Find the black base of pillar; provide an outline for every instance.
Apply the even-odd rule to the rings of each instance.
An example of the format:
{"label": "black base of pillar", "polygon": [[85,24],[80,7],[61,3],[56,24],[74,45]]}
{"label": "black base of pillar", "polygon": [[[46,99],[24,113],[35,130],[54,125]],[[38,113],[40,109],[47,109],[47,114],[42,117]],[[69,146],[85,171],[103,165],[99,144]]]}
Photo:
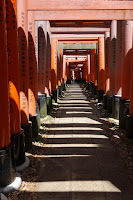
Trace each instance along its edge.
{"label": "black base of pillar", "polygon": [[58,96],[60,97],[62,94],[63,89],[63,85],[59,85],[61,86],[58,86]]}
{"label": "black base of pillar", "polygon": [[32,147],[32,122],[29,122],[29,123],[21,125],[22,129],[24,129],[25,141],[25,151],[27,151],[31,149]]}
{"label": "black base of pillar", "polygon": [[108,95],[104,94],[103,97],[103,107],[106,111],[107,109],[107,101]]}
{"label": "black base of pillar", "polygon": [[131,139],[133,139],[133,116],[127,115],[126,122],[126,136]]}
{"label": "black base of pillar", "polygon": [[40,127],[39,128],[38,119],[38,115],[37,114],[33,116],[28,117],[30,118],[29,119],[32,123],[32,138],[36,138],[38,135]]}
{"label": "black base of pillar", "polygon": [[119,108],[119,127],[125,130],[126,130],[126,119],[128,114],[129,116],[129,105],[130,101],[127,99],[120,98],[119,105],[120,105]]}
{"label": "black base of pillar", "polygon": [[63,91],[66,91],[67,85],[67,83],[63,83],[62,86],[63,87]]}
{"label": "black base of pillar", "polygon": [[107,96],[107,112],[110,114],[112,114],[112,96],[108,95]]}
{"label": "black base of pillar", "polygon": [[94,95],[97,95],[98,91],[98,87],[94,85]]}
{"label": "black base of pillar", "polygon": [[102,102],[103,100],[104,90],[98,90],[97,94],[98,92],[98,102]]}
{"label": "black base of pillar", "polygon": [[12,144],[14,148],[14,153],[16,164],[16,166],[22,165],[25,161],[25,141],[24,132],[23,128],[20,132],[20,133],[12,135],[11,136]]}
{"label": "black base of pillar", "polygon": [[16,166],[15,165],[14,150],[12,145],[6,148],[0,149],[0,188],[3,187],[5,187],[10,184],[15,180],[16,176],[15,170]]}
{"label": "black base of pillar", "polygon": [[57,95],[57,90],[53,91],[52,92],[52,103],[57,103],[58,93]]}
{"label": "black base of pillar", "polygon": [[116,95],[115,94],[112,98],[112,115],[115,119],[119,119],[119,108],[120,96]]}
{"label": "black base of pillar", "polygon": [[38,97],[38,102],[40,114],[40,118],[43,118],[47,116],[47,95],[45,94],[39,94]]}
{"label": "black base of pillar", "polygon": [[87,83],[86,88],[86,90],[90,91],[90,83]]}
{"label": "black base of pillar", "polygon": [[90,84],[90,93],[91,91],[93,95],[94,93],[94,83],[92,81]]}
{"label": "black base of pillar", "polygon": [[52,107],[52,97],[51,96],[47,96],[47,113],[50,114]]}

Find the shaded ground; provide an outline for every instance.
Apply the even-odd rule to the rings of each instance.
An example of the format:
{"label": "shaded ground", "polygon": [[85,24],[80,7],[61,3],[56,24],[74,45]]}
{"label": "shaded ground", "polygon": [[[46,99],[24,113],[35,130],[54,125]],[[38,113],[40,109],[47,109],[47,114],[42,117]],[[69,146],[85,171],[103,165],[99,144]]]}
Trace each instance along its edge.
{"label": "shaded ground", "polygon": [[[132,144],[124,140],[119,137],[120,132],[115,128],[113,123],[106,122],[102,115],[100,116],[97,112],[93,102],[85,96],[85,92],[77,85],[71,85],[65,94],[65,98],[61,98],[58,105],[53,110],[53,116],[43,123],[42,126],[41,133],[36,141],[33,142],[33,148],[29,155],[31,162],[31,166],[24,172],[22,174],[23,183],[19,191],[15,192],[11,195],[9,195],[9,199],[17,200],[18,199],[47,199],[45,200],[54,199],[61,199],[63,200],[68,199],[79,200],[96,199],[100,200],[109,199],[113,200],[122,199],[128,200],[133,199],[133,195],[132,191],[133,185],[128,176],[133,177],[132,168],[133,164],[132,153],[133,151]],[[124,167],[123,162],[128,166],[128,172]],[[118,152],[122,158],[123,164],[120,160]]]}

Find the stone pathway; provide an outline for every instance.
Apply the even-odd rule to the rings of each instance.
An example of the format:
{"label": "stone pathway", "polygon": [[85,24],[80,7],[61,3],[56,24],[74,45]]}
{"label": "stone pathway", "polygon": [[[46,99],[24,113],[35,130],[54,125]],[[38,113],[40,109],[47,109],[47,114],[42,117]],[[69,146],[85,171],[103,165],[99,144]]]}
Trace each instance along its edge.
{"label": "stone pathway", "polygon": [[102,123],[98,118],[91,104],[83,93],[82,88],[77,84],[71,84],[65,93],[65,97],[59,100],[59,108],[57,109],[56,116],[51,124],[47,124],[48,128],[46,149],[47,154],[43,156],[45,165],[40,169],[38,169],[40,177],[36,184],[34,192],[37,193],[37,199],[40,200],[133,200],[133,184],[128,177],[127,172],[115,148],[110,141]]}

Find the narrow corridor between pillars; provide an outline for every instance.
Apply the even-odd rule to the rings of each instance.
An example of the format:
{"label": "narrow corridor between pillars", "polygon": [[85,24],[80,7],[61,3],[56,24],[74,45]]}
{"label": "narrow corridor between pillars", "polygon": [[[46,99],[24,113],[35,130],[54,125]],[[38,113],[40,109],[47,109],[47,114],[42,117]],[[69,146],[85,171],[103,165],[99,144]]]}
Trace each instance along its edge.
{"label": "narrow corridor between pillars", "polygon": [[108,136],[107,130],[105,130],[105,126],[102,122],[102,120],[98,118],[94,107],[89,99],[85,94],[85,92],[79,84],[74,83],[69,85],[63,97],[58,100],[58,104],[55,109],[56,110],[55,117],[52,121],[44,122],[47,130],[46,148],[43,156],[44,164],[40,170],[40,175],[38,180],[35,184],[34,192],[37,194],[37,199],[44,200],[42,199],[51,200],[126,200],[133,200],[133,184],[129,178],[126,170],[115,148],[111,143]]}

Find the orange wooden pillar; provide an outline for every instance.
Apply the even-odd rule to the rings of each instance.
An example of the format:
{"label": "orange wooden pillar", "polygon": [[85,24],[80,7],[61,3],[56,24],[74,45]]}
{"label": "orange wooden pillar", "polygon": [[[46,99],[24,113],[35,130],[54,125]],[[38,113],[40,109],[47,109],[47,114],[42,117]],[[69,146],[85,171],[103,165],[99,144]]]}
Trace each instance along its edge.
{"label": "orange wooden pillar", "polygon": [[115,95],[115,71],[116,55],[116,48],[117,32],[117,22],[116,20],[112,20],[111,24],[110,35],[110,63],[109,68],[110,82],[109,97],[108,95],[107,109],[110,114],[111,112],[113,116],[115,115],[116,99],[114,95]]}
{"label": "orange wooden pillar", "polygon": [[59,59],[58,57],[59,61],[58,65],[59,63],[58,77],[58,84],[59,96],[63,95],[62,94],[64,81],[63,74],[63,49],[60,49],[59,52]]}
{"label": "orange wooden pillar", "polygon": [[119,117],[119,126],[124,129],[126,129],[126,120],[128,112],[129,101],[130,97],[130,86],[131,66],[132,48],[132,21],[128,20],[130,21],[123,21],[122,24],[122,77],[121,81],[122,85],[122,96],[120,99]]}
{"label": "orange wooden pillar", "polygon": [[19,64],[18,45],[18,41],[17,22],[17,4],[16,0],[7,0],[6,3],[7,23],[7,41],[8,61],[9,81],[9,87],[10,107],[10,128],[12,141],[14,145],[14,148],[16,163],[17,166],[22,164],[25,162],[25,158],[24,139],[24,132],[21,128],[20,115],[20,101],[19,97],[20,89],[20,81]]}
{"label": "orange wooden pillar", "polygon": [[113,102],[112,102],[114,106],[112,107],[114,108],[113,111],[113,117],[117,119],[119,119],[119,106],[120,98],[122,94],[121,82],[122,74],[122,61],[121,63],[122,59],[122,21],[117,21],[117,32],[116,49],[116,55],[115,72],[115,94],[113,98]]}
{"label": "orange wooden pillar", "polygon": [[[131,86],[131,81],[132,73],[131,75],[132,61],[131,63],[132,59],[132,21],[128,20],[129,21],[123,21],[122,28],[122,34],[123,32],[122,39],[122,75],[122,96],[120,100],[119,120],[119,124],[121,128],[126,129],[126,120],[127,116],[129,113],[128,111],[129,107],[130,91],[132,95]],[[127,130],[131,129],[130,128],[130,124],[129,122],[130,120],[130,116],[129,118],[127,126]],[[130,106],[130,110],[132,113],[132,102]]]}
{"label": "orange wooden pillar", "polygon": [[32,134],[31,123],[29,123],[29,108],[28,95],[29,79],[28,60],[28,45],[27,26],[27,13],[26,0],[19,0],[18,3],[17,7],[18,7],[17,11],[18,21],[18,32],[19,50],[19,59],[20,77],[20,101],[21,119],[21,123],[25,133],[25,144],[26,150],[31,148],[32,144]]}
{"label": "orange wooden pillar", "polygon": [[58,99],[57,94],[57,50],[58,42],[56,38],[54,38],[52,39],[51,50],[51,86],[53,98],[53,102],[57,102],[57,97]]}
{"label": "orange wooden pillar", "polygon": [[67,66],[66,59],[66,55],[63,55],[63,62],[62,60],[63,64],[63,84],[62,82],[63,86],[63,90],[66,90],[67,78],[67,73],[66,75],[67,68],[66,70]]}
{"label": "orange wooden pillar", "polygon": [[88,70],[87,77],[87,85],[86,89],[89,90],[90,90],[90,80],[91,82],[90,75],[90,54],[88,54],[87,57],[87,66]]}
{"label": "orange wooden pillar", "polygon": [[27,15],[28,21],[28,69],[29,73],[28,88],[28,93],[29,111],[29,119],[32,123],[32,136],[33,138],[37,137],[39,131],[40,121],[40,115],[38,111],[38,105],[37,101],[38,97],[38,82],[37,59],[35,49],[35,28],[34,13],[32,12],[28,12],[28,17]]}
{"label": "orange wooden pillar", "polygon": [[98,39],[98,100],[100,103],[103,99],[103,95],[105,90],[105,58],[104,43],[104,39],[105,38],[101,37],[99,38]]}
{"label": "orange wooden pillar", "polygon": [[11,146],[10,133],[10,117],[9,98],[9,84],[8,69],[7,40],[6,20],[6,7],[5,0],[1,1],[0,2],[0,42],[1,46],[0,51],[0,91],[1,95],[0,102],[0,111],[1,115],[0,120],[0,188],[5,187],[12,183],[14,180],[16,175],[15,174],[15,170],[14,155],[13,150]]}
{"label": "orange wooden pillar", "polygon": [[47,112],[50,113],[52,106],[52,101],[51,86],[51,40],[50,27],[50,23],[51,22],[47,21],[47,31],[46,46],[47,50],[46,51],[46,74],[45,81],[46,79],[45,83],[46,82],[45,92],[47,95]]}
{"label": "orange wooden pillar", "polygon": [[110,32],[108,31],[109,32],[105,32],[105,93],[103,97],[103,105],[104,109],[107,109],[107,101],[109,93],[110,87],[110,76],[109,72],[110,62]]}
{"label": "orange wooden pillar", "polygon": [[47,99],[46,78],[46,54],[47,50],[46,46],[47,34],[47,21],[38,21],[37,23],[38,35],[38,98],[40,113],[40,118],[43,118],[47,116]]}

